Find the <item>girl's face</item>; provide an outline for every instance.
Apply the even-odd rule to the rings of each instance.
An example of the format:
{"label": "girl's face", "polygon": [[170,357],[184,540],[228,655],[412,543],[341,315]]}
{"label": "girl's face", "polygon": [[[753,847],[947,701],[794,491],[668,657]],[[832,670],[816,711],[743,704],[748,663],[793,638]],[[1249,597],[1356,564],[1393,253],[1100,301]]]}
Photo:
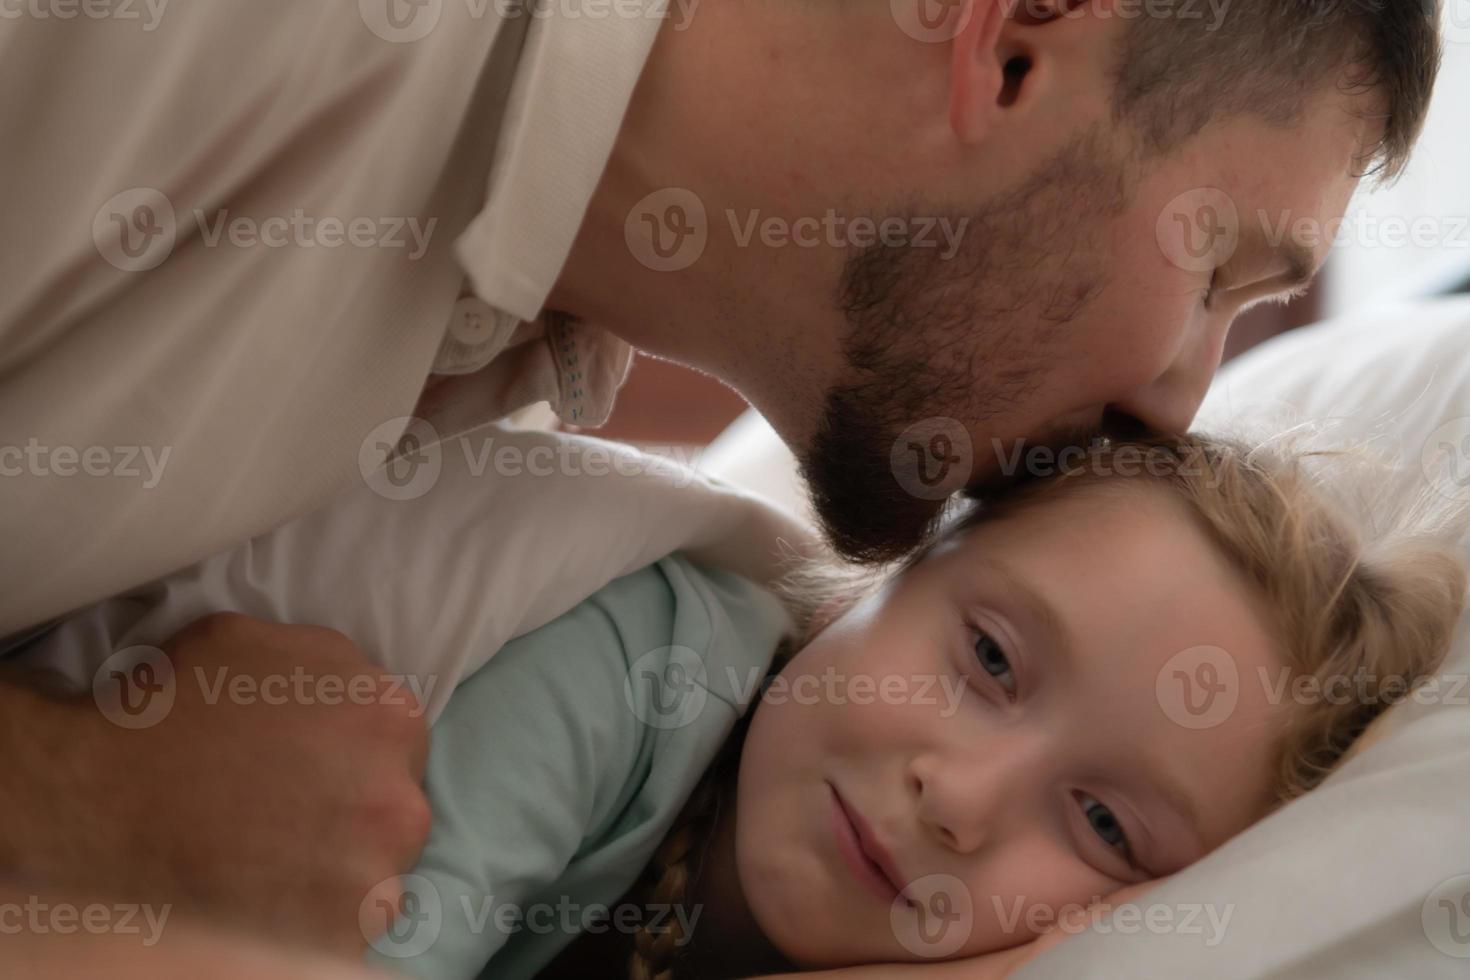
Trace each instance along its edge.
{"label": "girl's face", "polygon": [[811,967],[973,955],[1021,944],[1056,921],[1055,913],[1187,866],[1265,814],[1271,803],[1272,748],[1285,707],[1268,702],[1282,662],[1274,651],[1268,611],[1176,500],[1161,490],[1135,488],[1069,493],[958,535],[839,618],[791,661],[757,707],[740,763],[735,839],[738,878],[753,917],[768,939],[796,965]]}

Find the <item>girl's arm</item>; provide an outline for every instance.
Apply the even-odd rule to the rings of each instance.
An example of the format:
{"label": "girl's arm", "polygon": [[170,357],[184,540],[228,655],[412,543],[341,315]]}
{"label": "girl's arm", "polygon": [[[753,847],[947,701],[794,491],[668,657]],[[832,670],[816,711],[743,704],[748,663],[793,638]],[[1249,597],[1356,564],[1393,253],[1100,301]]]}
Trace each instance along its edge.
{"label": "girl's arm", "polygon": [[[830,970],[785,974],[767,977],[760,980],[1004,980],[1025,963],[1083,929],[1084,924],[1080,917],[1074,917],[1051,927],[1033,940],[1016,947],[962,959],[929,962],[876,964]],[[1094,906],[1090,917],[1096,919],[1148,892],[1167,879],[1161,878],[1129,886],[1110,894],[1100,906]]]}

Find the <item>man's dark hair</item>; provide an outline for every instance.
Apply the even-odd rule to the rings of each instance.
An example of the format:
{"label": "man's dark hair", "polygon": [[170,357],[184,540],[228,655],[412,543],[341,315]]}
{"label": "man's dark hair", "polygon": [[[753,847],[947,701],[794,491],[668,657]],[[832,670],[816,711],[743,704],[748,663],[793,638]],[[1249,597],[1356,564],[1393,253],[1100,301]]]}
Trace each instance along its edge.
{"label": "man's dark hair", "polygon": [[1401,174],[1423,124],[1441,60],[1439,0],[1227,0],[1222,18],[1197,0],[1149,0],[1125,33],[1115,71],[1115,116],[1140,134],[1145,155],[1167,153],[1215,119],[1235,114],[1255,115],[1283,125],[1296,120],[1314,91],[1335,75],[1350,88],[1373,91],[1380,99],[1384,133],[1378,145],[1366,148],[1364,169],[1388,180]]}

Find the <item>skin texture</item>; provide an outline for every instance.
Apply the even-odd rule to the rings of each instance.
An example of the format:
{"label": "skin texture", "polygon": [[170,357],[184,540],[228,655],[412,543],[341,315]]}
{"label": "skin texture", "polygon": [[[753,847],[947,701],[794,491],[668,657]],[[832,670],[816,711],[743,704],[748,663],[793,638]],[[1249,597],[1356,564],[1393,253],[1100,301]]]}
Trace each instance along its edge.
{"label": "skin texture", "polygon": [[[772,973],[779,962],[806,969],[880,962],[912,962],[993,953],[1032,941],[1068,904],[1087,904],[1155,881],[1192,863],[1263,816],[1271,805],[1272,748],[1286,709],[1269,703],[1266,686],[1245,684],[1231,715],[1214,727],[1192,730],[1175,723],[1161,705],[1154,683],[1176,654],[1201,645],[1226,649],[1244,677],[1279,669],[1268,609],[1175,500],[1156,488],[1073,492],[978,527],[945,545],[832,623],[782,670],[788,696],[758,703],[741,760],[733,830],[723,826],[701,898],[709,903],[706,926],[741,965]],[[918,911],[908,907],[891,919],[891,903],[865,889],[840,855],[831,822],[832,787],[871,824],[918,903],[930,902],[939,881],[973,912],[963,943],[942,951],[916,942]],[[1027,606],[1023,591],[1035,592],[1056,614],[1054,627]],[[805,675],[821,696],[797,698],[796,679]],[[1003,659],[975,640],[977,628],[999,643]],[[1182,812],[1165,801],[1169,784],[1187,801]],[[1114,821],[1126,837],[1137,866],[1124,857]],[[872,680],[864,705],[858,680]],[[946,698],[942,680],[961,696]]]}
{"label": "skin texture", "polygon": [[[610,329],[643,349],[701,368],[735,387],[765,415],[801,459],[822,519],[838,547],[857,558],[892,556],[915,544],[941,503],[914,495],[895,478],[889,456],[899,434],[924,419],[954,419],[970,449],[968,483],[988,489],[1002,476],[992,440],[1054,444],[1117,419],[1135,419],[1166,432],[1186,429],[1216,368],[1229,325],[1246,305],[1288,291],[1285,253],[1268,242],[1257,213],[1326,222],[1341,215],[1357,182],[1362,148],[1378,137],[1362,118],[1375,109],[1372,94],[1345,94],[1326,78],[1295,124],[1281,128],[1251,116],[1219,119],[1165,158],[1139,160],[1130,133],[1112,120],[1109,67],[1126,18],[1093,16],[1109,4],[1085,5],[1080,16],[1046,16],[1048,3],[1028,4],[1032,17],[1011,19],[1002,0],[969,0],[965,29],[947,43],[920,43],[897,28],[887,3],[743,3],[709,0],[681,31],[663,32],[550,305]],[[831,210],[842,216],[939,218],[968,223],[956,250],[822,241],[807,247],[742,244],[734,230],[752,219],[821,219]],[[1203,187],[1219,189],[1243,216],[1240,244],[1220,274],[1171,261],[1156,234],[1160,219],[1176,197]],[[708,217],[708,239],[701,257],[686,268],[661,272],[638,261],[624,235],[647,194],[673,186],[696,194]],[[1325,258],[1325,241],[1305,259],[1310,272]]]}
{"label": "skin texture", "polygon": [[[93,699],[54,700],[21,686],[8,686],[2,744],[25,746],[0,773],[0,804],[7,816],[2,867],[47,886],[101,891],[121,900],[173,905],[189,913],[206,912],[221,924],[358,958],[368,941],[357,913],[365,899],[396,902],[402,891],[395,876],[414,862],[427,836],[431,816],[421,786],[428,742],[424,720],[399,698],[273,703],[218,697],[213,705],[195,670],[212,679],[219,670],[257,681],[299,670],[314,678],[341,677],[344,691],[354,678],[383,676],[344,635],[328,629],[263,623],[237,614],[215,614],[188,626],[163,648],[175,668],[175,700],[166,717],[151,727],[125,731],[104,716]],[[36,801],[74,800],[64,807]]]}
{"label": "skin texture", "polygon": [[[22,922],[36,909],[42,923],[61,922],[61,929],[10,929],[0,947],[0,973],[12,977],[108,977],[114,980],[195,980],[206,976],[216,980],[388,980],[384,974],[296,948],[271,947],[253,939],[224,932],[177,914],[170,916],[159,934],[141,928],[131,919],[117,931],[97,932],[80,927],[86,909],[115,908],[115,900],[92,894],[82,894],[8,883],[0,884],[0,905],[16,911],[7,917],[11,923]],[[71,919],[52,919],[59,912],[72,915]],[[122,924],[121,916],[108,920]]]}

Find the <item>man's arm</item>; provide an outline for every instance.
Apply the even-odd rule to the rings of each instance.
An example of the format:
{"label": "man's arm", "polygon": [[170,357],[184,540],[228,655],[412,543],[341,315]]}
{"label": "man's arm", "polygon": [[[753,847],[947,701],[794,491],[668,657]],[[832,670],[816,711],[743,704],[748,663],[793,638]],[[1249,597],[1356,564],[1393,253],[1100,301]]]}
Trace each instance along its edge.
{"label": "man's arm", "polygon": [[0,882],[0,922],[5,923],[0,949],[0,976],[88,980],[104,976],[112,980],[194,980],[206,976],[214,980],[387,980],[383,975],[322,954],[275,948],[256,940],[216,930],[180,915],[170,917],[160,926],[103,897]]}
{"label": "man's arm", "polygon": [[132,696],[172,694],[172,703],[146,726],[130,730],[93,698],[56,699],[12,678],[0,682],[0,870],[31,880],[204,914],[219,922],[349,955],[359,955],[366,944],[358,913],[364,901],[398,900],[396,876],[412,865],[428,833],[430,817],[421,785],[427,747],[427,729],[413,699],[389,684],[344,635],[321,628],[269,624],[232,614],[214,614],[192,624],[166,644],[167,664],[138,675]]}

